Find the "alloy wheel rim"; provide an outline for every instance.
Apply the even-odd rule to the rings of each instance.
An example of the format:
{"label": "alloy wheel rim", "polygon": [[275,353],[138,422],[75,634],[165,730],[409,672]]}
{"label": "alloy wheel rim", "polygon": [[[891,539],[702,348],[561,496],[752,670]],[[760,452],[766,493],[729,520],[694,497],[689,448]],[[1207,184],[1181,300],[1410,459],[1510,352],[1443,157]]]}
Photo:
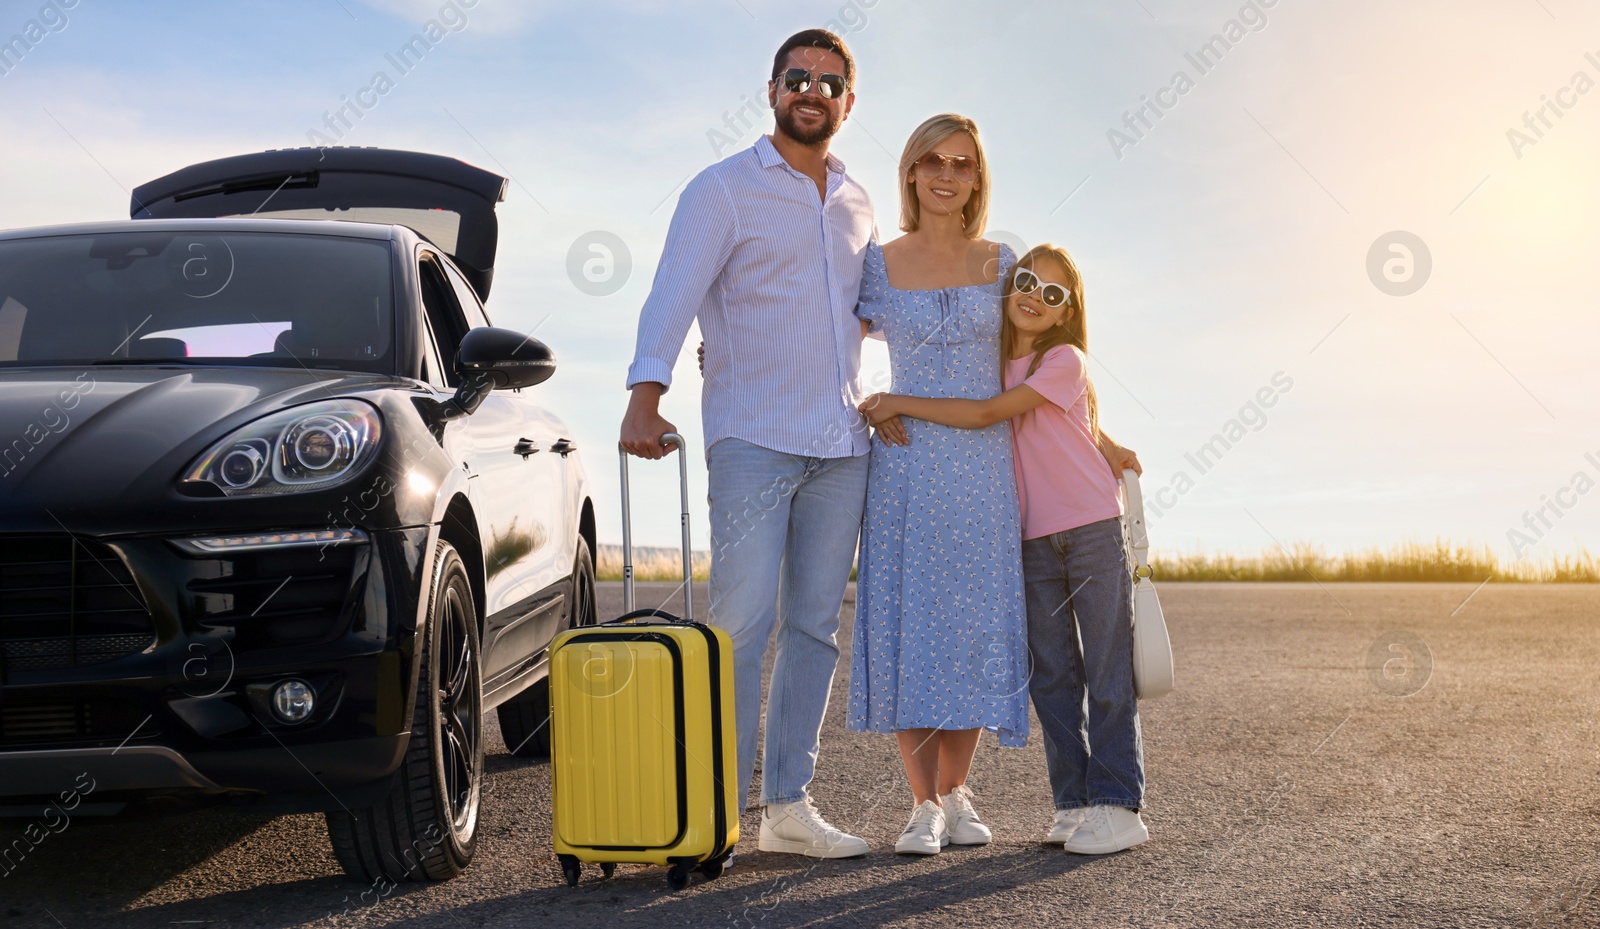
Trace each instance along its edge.
{"label": "alloy wheel rim", "polygon": [[580,559],[580,581],[575,597],[574,626],[594,625],[597,620],[597,610],[595,598],[592,569],[587,559]]}
{"label": "alloy wheel rim", "polygon": [[451,825],[458,839],[470,838],[478,808],[478,751],[482,732],[479,724],[478,661],[470,641],[464,602],[457,585],[452,584],[446,589],[441,620],[440,639],[438,739],[444,777],[444,788]]}

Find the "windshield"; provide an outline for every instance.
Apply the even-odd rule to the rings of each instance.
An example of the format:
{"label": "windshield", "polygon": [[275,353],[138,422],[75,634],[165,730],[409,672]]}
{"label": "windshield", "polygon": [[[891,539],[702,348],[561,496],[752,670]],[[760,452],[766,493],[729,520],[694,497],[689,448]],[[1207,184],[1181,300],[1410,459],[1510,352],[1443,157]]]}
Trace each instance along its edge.
{"label": "windshield", "polygon": [[138,364],[161,363],[297,366],[393,373],[393,296],[389,243],[318,234],[141,231],[0,240],[0,367],[70,364]]}

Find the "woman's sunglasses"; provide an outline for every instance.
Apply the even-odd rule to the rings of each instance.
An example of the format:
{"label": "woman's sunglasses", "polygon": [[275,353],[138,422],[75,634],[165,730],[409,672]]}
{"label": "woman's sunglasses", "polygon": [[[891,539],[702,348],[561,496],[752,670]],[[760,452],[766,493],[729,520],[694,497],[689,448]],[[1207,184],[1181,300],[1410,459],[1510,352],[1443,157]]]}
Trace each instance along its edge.
{"label": "woman's sunglasses", "polygon": [[916,173],[925,178],[932,178],[941,175],[948,166],[955,180],[964,183],[971,183],[977,175],[977,165],[975,160],[965,156],[956,156],[930,151],[915,162]]}
{"label": "woman's sunglasses", "polygon": [[803,68],[791,68],[782,73],[783,84],[788,92],[799,94],[807,92],[815,82],[819,96],[829,99],[837,99],[844,95],[846,87],[845,78],[837,74],[827,73],[817,74],[813,79],[813,72]]}
{"label": "woman's sunglasses", "polygon": [[1061,285],[1053,282],[1044,282],[1033,272],[1025,268],[1017,269],[1014,281],[1014,289],[1021,294],[1032,294],[1038,290],[1040,300],[1051,309],[1071,304],[1071,292]]}

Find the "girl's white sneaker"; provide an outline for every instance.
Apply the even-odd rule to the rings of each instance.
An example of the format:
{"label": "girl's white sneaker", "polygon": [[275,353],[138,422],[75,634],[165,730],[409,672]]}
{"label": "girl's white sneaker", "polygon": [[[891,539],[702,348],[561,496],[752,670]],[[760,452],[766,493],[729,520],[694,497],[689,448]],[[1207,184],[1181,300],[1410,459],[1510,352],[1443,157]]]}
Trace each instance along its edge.
{"label": "girl's white sneaker", "polygon": [[1089,808],[1082,822],[1063,846],[1065,851],[1074,854],[1097,855],[1109,854],[1135,846],[1148,840],[1148,830],[1137,812],[1123,807],[1100,805]]}
{"label": "girl's white sneaker", "polygon": [[920,804],[914,811],[908,824],[895,844],[895,853],[927,855],[937,854],[950,841],[945,833],[945,812],[935,801],[927,800]]}
{"label": "girl's white sneaker", "polygon": [[1063,810],[1057,810],[1054,815],[1054,821],[1044,841],[1048,844],[1063,844],[1068,841],[1081,823],[1088,809],[1080,807]]}
{"label": "girl's white sneaker", "polygon": [[945,836],[949,844],[968,846],[984,845],[992,841],[991,829],[981,821],[971,801],[972,793],[965,784],[956,787],[949,793],[939,798],[946,817]]}

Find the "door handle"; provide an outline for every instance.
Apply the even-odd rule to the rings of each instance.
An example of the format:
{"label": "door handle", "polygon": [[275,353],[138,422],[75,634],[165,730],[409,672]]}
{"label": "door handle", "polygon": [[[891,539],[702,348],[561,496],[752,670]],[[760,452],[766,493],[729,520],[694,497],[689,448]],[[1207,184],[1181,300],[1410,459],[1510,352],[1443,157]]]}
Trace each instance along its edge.
{"label": "door handle", "polygon": [[541,450],[535,441],[527,438],[522,438],[516,444],[513,449],[514,453],[519,455],[525,460],[533,454],[537,453]]}
{"label": "door handle", "polygon": [[559,439],[552,445],[551,450],[564,457],[576,450],[577,446],[573,441],[564,437]]}

